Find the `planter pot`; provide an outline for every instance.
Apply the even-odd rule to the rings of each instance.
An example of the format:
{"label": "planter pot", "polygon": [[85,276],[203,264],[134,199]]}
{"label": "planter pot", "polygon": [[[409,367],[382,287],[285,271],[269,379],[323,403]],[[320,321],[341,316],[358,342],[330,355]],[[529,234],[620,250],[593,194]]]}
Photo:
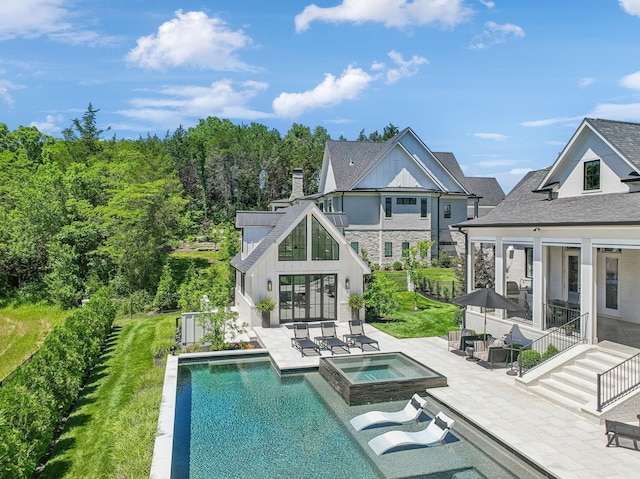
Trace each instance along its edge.
{"label": "planter pot", "polygon": [[265,328],[270,328],[270,312],[262,312],[262,327]]}

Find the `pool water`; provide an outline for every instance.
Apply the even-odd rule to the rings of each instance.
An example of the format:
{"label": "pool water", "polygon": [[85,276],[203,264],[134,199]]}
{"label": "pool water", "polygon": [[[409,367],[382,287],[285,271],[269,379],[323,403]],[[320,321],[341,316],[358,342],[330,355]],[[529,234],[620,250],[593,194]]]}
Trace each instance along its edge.
{"label": "pool water", "polygon": [[409,361],[403,356],[399,354],[372,354],[370,355],[350,358],[334,358],[333,362],[339,365],[344,374],[354,383],[372,381],[404,379],[427,377],[435,377],[436,373],[413,361]]}
{"label": "pool water", "polygon": [[382,478],[373,464],[354,441],[351,435],[336,419],[302,374],[280,377],[271,365],[268,358],[225,364],[185,364],[179,366],[172,468],[172,479],[182,479],[247,477],[274,478],[290,477],[321,478],[353,477],[355,470],[359,478]]}

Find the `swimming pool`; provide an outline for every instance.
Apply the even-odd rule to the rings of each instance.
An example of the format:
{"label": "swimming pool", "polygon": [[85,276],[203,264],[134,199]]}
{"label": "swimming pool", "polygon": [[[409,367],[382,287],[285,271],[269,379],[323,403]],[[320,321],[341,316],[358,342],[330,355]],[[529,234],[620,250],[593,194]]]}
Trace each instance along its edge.
{"label": "swimming pool", "polygon": [[[377,479],[384,478],[476,479],[487,477],[494,479],[513,479],[519,477],[494,461],[455,431],[442,446],[404,450],[376,457],[367,446],[368,439],[392,429],[385,427],[356,432],[349,427],[348,420],[355,415],[371,410],[371,406],[348,406],[317,371],[280,376],[265,354],[248,357],[233,357],[216,361],[180,362],[177,378],[177,390],[171,473],[171,479],[225,478],[230,477],[326,478],[352,477]],[[407,402],[377,403],[376,409],[397,410]],[[418,430],[425,427],[425,423],[400,426],[404,430]]]}

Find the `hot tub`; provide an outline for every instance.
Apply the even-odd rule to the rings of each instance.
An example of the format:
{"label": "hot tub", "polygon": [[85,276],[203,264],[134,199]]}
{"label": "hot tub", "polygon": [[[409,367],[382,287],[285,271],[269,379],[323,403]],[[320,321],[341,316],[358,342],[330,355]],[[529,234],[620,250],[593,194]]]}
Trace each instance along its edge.
{"label": "hot tub", "polygon": [[320,358],[319,369],[320,374],[329,382],[349,405],[355,405],[406,399],[411,397],[414,393],[423,391],[428,388],[447,386],[447,378],[439,373],[404,354],[399,352],[392,353],[378,353],[344,357],[326,357]]}

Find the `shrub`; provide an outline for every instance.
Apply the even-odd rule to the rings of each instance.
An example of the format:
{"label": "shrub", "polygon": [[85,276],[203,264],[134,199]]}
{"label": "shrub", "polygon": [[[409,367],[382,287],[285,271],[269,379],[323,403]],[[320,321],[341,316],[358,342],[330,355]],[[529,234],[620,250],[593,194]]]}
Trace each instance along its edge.
{"label": "shrub", "polygon": [[363,308],[365,303],[364,302],[364,297],[360,294],[351,294],[348,299],[348,305],[351,310],[359,310]]}
{"label": "shrub", "polygon": [[62,326],[55,328],[47,337],[31,361],[23,365],[0,389],[0,439],[0,477],[27,478],[32,476],[37,464],[51,443],[60,420],[78,398],[80,387],[99,357],[100,348],[108,336],[112,322],[115,317],[115,310],[105,291],[98,291],[85,307],[73,313]]}
{"label": "shrub", "polygon": [[451,267],[452,263],[452,262],[451,258],[449,254],[446,250],[442,250],[439,255],[438,262],[441,267],[447,268]]}
{"label": "shrub", "polygon": [[539,364],[542,360],[541,354],[534,350],[523,350],[520,355],[523,368],[529,369]]}
{"label": "shrub", "polygon": [[400,271],[403,269],[403,265],[401,261],[395,261],[393,264],[393,269],[396,271]]}
{"label": "shrub", "polygon": [[542,361],[544,361],[559,353],[560,352],[557,347],[556,348],[553,344],[549,344],[545,352],[542,356]]}
{"label": "shrub", "polygon": [[256,305],[256,309],[260,312],[270,312],[274,310],[276,306],[276,302],[270,297],[267,296],[260,299]]}
{"label": "shrub", "polygon": [[371,263],[370,266],[371,271],[376,271],[380,269],[380,265],[377,263]]}

